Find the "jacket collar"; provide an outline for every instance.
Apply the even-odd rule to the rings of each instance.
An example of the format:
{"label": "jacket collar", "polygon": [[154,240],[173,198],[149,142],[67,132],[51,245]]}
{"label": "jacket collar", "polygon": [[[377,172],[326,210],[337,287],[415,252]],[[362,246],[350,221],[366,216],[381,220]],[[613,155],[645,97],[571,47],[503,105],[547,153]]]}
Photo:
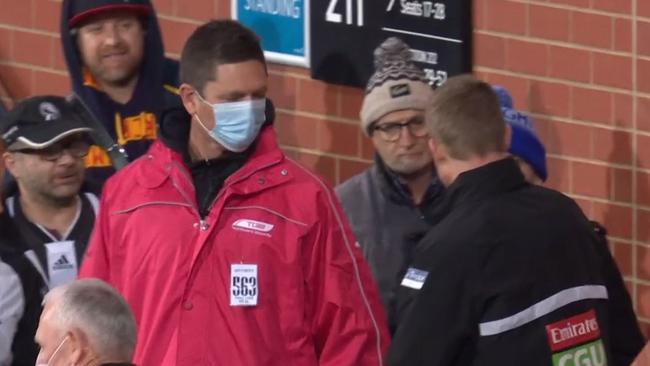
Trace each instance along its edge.
{"label": "jacket collar", "polygon": [[448,187],[446,199],[448,208],[452,208],[468,201],[477,201],[514,190],[528,184],[521,172],[518,165],[514,159],[508,157],[460,174],[456,180]]}
{"label": "jacket collar", "polygon": [[[414,205],[414,203],[409,189],[401,180],[399,175],[389,169],[378,154],[375,154],[375,163],[371,169],[372,174],[380,189],[384,195],[394,202],[403,205]],[[441,195],[443,188],[434,169],[432,172],[432,178],[423,200],[423,205],[425,205]]]}
{"label": "jacket collar", "polygon": [[[187,152],[191,117],[182,107],[165,112],[160,124],[160,139],[153,144],[150,150],[150,154],[158,167],[155,172],[147,172],[140,181],[143,186],[151,188],[155,187],[162,183],[171,173],[171,165],[182,166],[189,176],[189,168],[187,162]],[[284,156],[277,143],[276,135],[272,125],[268,122],[260,132],[250,151],[245,152],[248,156],[246,163],[238,170],[225,180],[224,187],[243,179],[266,167],[279,163],[283,160]],[[271,182],[266,182],[257,186],[261,188],[272,186]],[[285,181],[286,177],[275,182]]]}

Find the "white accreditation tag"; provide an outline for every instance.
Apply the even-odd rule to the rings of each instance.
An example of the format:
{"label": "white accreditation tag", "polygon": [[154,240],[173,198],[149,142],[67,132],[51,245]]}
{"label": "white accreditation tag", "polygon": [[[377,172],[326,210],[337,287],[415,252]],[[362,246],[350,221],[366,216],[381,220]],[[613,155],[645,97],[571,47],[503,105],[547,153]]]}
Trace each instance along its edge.
{"label": "white accreditation tag", "polygon": [[428,272],[411,267],[407,269],[407,272],[402,280],[401,285],[402,286],[418,290],[422,288],[428,275]]}
{"label": "white accreditation tag", "polygon": [[259,289],[258,284],[258,266],[255,264],[231,264],[231,282],[230,305],[233,306],[256,306],[258,302]]}
{"label": "white accreditation tag", "polygon": [[72,281],[77,277],[78,267],[75,248],[74,241],[63,241],[59,242],[53,242],[45,244],[47,257],[48,269],[50,288],[56,287],[60,285],[68,283]]}

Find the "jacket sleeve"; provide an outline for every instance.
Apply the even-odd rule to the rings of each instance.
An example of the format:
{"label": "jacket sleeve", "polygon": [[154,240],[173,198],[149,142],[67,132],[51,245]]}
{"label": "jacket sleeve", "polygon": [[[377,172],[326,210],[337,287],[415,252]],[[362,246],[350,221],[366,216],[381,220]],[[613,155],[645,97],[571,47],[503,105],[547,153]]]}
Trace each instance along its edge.
{"label": "jacket sleeve", "polygon": [[598,237],[598,242],[599,246],[596,249],[601,257],[605,282],[608,292],[609,300],[609,330],[611,334],[611,351],[613,360],[612,365],[617,366],[629,365],[639,353],[643,347],[645,342],[637,321],[630,296],[625,286],[623,278],[614,259],[609,250],[605,228],[595,222],[591,222]]}
{"label": "jacket sleeve", "polygon": [[383,359],[389,343],[389,337],[385,316],[376,286],[371,277],[369,269],[361,255],[347,221],[332,191],[326,188],[319,193],[316,203],[319,218],[307,235],[306,247],[311,248],[303,253],[306,278],[307,296],[306,302],[316,350],[320,366],[377,366],[384,365]]}
{"label": "jacket sleeve", "polygon": [[110,268],[109,247],[110,243],[109,234],[109,204],[106,197],[110,195],[105,188],[100,201],[99,212],[97,216],[89,245],[85,255],[83,259],[78,278],[97,278],[110,283]]}
{"label": "jacket sleeve", "polygon": [[[432,254],[421,253],[411,267],[418,270],[427,272],[422,289],[418,290],[402,286],[398,291],[398,297],[402,300],[409,298],[413,299],[406,309],[403,309],[388,357],[388,366],[411,366],[416,365],[441,366],[470,364],[461,359],[473,353],[463,348],[477,336],[478,330],[474,307],[478,301],[472,289],[476,287],[471,272],[477,267],[467,263],[474,263],[471,252],[456,255]],[[463,257],[462,261],[456,260]]]}
{"label": "jacket sleeve", "polygon": [[25,302],[22,284],[18,275],[13,268],[4,262],[0,261],[0,366],[10,366],[13,359],[11,350],[14,337],[16,333],[18,325],[23,315],[25,307]]}

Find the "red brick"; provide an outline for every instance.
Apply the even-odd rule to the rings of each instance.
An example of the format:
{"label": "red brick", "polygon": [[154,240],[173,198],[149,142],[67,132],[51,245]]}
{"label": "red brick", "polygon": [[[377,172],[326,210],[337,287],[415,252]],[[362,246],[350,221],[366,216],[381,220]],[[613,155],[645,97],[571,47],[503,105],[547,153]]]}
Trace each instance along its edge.
{"label": "red brick", "polygon": [[[18,62],[46,67],[50,67],[53,63],[53,44],[55,40],[52,37],[40,34],[31,33],[20,31],[13,31],[14,41],[14,60]],[[59,45],[57,41],[57,46]]]}
{"label": "red brick", "polygon": [[615,126],[630,128],[633,126],[633,97],[629,95],[616,93],[612,93],[614,109],[613,121]]}
{"label": "red brick", "polygon": [[315,154],[304,152],[300,152],[293,150],[285,149],[285,153],[290,157],[311,171],[315,172],[326,180],[330,185],[334,185],[336,181],[336,160],[331,157]]}
{"label": "red brick", "polygon": [[546,138],[546,148],[548,153],[564,155],[574,157],[587,158],[591,158],[591,128],[581,125],[552,121],[549,125],[548,134]]}
{"label": "red brick", "polygon": [[610,183],[609,174],[609,170],[606,166],[577,162],[572,162],[572,193],[592,197],[607,199],[609,198]]}
{"label": "red brick", "polygon": [[574,87],[572,91],[573,100],[572,117],[579,120],[610,124],[612,119],[612,98],[611,93],[597,90],[577,87]]}
{"label": "red brick", "polygon": [[572,41],[583,45],[606,49],[612,49],[612,44],[613,22],[612,17],[603,15],[576,11],[572,13]]}
{"label": "red brick", "polygon": [[645,1],[641,0],[636,2],[637,4],[637,16],[643,17],[650,18],[650,2]]}
{"label": "red brick", "polygon": [[637,154],[636,152],[637,162],[638,166],[645,169],[650,169],[650,137],[642,135],[638,135],[637,138]]}
{"label": "red brick", "polygon": [[366,162],[355,161],[344,159],[339,159],[339,175],[338,173],[339,182],[337,184],[343,183],[343,182],[367,169],[372,163]]}
{"label": "red brick", "polygon": [[531,81],[529,104],[531,112],[562,117],[568,117],[570,108],[570,87],[564,84],[540,81]]}
{"label": "red brick", "polygon": [[158,15],[166,15],[170,16],[173,15],[174,11],[174,0],[152,0],[153,4]]}
{"label": "red brick", "polygon": [[372,141],[369,137],[362,135],[361,146],[361,156],[363,159],[367,159],[369,160],[374,158],[375,152],[374,145]]}
{"label": "red brick", "polygon": [[485,0],[472,0],[472,6],[473,26],[474,30],[479,30],[484,28],[485,11],[486,12],[484,4],[485,4]]}
{"label": "red brick", "polygon": [[643,92],[650,93],[650,61],[646,60],[638,59],[637,62],[637,83],[639,91]]}
{"label": "red brick", "polygon": [[650,210],[650,174],[643,172],[637,172],[637,204],[648,207]]}
{"label": "red brick", "polygon": [[650,56],[650,22],[642,21],[637,21],[637,51],[639,55],[644,56]]}
{"label": "red brick", "polygon": [[629,57],[594,52],[592,56],[593,58],[593,77],[594,83],[614,87],[631,90],[632,82],[632,59]]}
{"label": "red brick", "polygon": [[637,128],[646,131],[650,131],[650,98],[637,97],[637,111],[638,115],[637,120]]}
{"label": "red brick", "polygon": [[570,19],[570,10],[545,6],[530,5],[529,8],[530,23],[529,27],[531,36],[536,37],[562,41],[569,41]]}
{"label": "red brick", "polygon": [[606,227],[610,236],[627,239],[631,239],[632,235],[632,219],[633,213],[632,208],[618,205],[598,202],[593,202],[593,208],[592,219],[601,223]]}
{"label": "red brick", "polygon": [[650,286],[644,285],[645,284],[636,283],[637,295],[637,305],[636,309],[638,317],[650,317]]}
{"label": "red brick", "polygon": [[508,0],[484,0],[486,12],[485,19],[485,28],[490,30],[521,35],[525,34],[526,32],[527,5]]}
{"label": "red brick", "polygon": [[596,128],[592,130],[593,142],[593,159],[625,165],[632,165],[632,137],[630,132],[609,130],[605,129]]}
{"label": "red brick", "polygon": [[570,183],[570,165],[568,161],[564,159],[560,159],[548,157],[547,162],[548,179],[545,183],[545,185],[556,190],[564,192],[568,192],[570,189],[569,181]]}
{"label": "red brick", "polygon": [[496,36],[480,34],[481,33],[475,33],[474,38],[474,48],[475,56],[474,61],[477,66],[489,67],[493,68],[502,69],[505,67],[505,42],[504,38]]}
{"label": "red brick", "polygon": [[0,17],[0,23],[28,28],[32,26],[32,0],[0,0]]}
{"label": "red brick", "polygon": [[631,14],[632,6],[632,0],[593,0],[592,6],[594,9],[601,10],[609,12],[622,14],[626,15]]}
{"label": "red brick", "polygon": [[280,75],[273,73],[269,74],[268,85],[269,89],[268,92],[268,96],[273,102],[276,108],[295,110],[297,103],[297,82],[296,78],[286,75]]}
{"label": "red brick", "polygon": [[68,76],[55,73],[33,70],[34,80],[32,89],[34,94],[38,95],[41,94],[57,95],[64,96],[70,94],[70,80]]}
{"label": "red brick", "polygon": [[0,28],[0,59],[5,60],[11,60],[13,53],[12,47],[13,37],[13,31],[9,29]]}
{"label": "red brick", "polygon": [[316,119],[280,112],[279,111],[274,125],[277,132],[279,143],[285,145],[297,147],[310,148],[315,149],[318,145],[318,124],[322,122]]}
{"label": "red brick", "polygon": [[351,124],[327,121],[321,121],[318,125],[318,148],[320,151],[350,156],[358,156],[359,152],[360,136],[359,127]]}
{"label": "red brick", "polygon": [[164,41],[165,51],[169,53],[180,54],[186,40],[192,32],[196,29],[197,25],[190,23],[177,21],[161,18],[159,18],[159,21]]}
{"label": "red brick", "polygon": [[591,52],[573,48],[553,46],[549,46],[549,76],[557,78],[581,82],[589,82],[591,77]]}
{"label": "red brick", "polygon": [[33,0],[34,18],[34,25],[37,29],[52,32],[59,33],[60,28],[61,2],[49,0]]}
{"label": "red brick", "polygon": [[529,79],[525,77],[507,75],[503,74],[498,74],[487,74],[488,82],[493,85],[499,85],[504,87],[508,90],[512,97],[515,108],[519,110],[525,111],[529,110],[529,104],[528,100],[529,90]]}
{"label": "red brick", "polygon": [[618,202],[629,203],[632,201],[632,173],[629,169],[624,169],[612,168],[613,182],[614,182],[612,192],[613,196],[613,200]]}
{"label": "red brick", "polygon": [[617,265],[623,276],[632,276],[633,272],[633,257],[632,255],[634,247],[630,244],[613,241],[614,248],[613,255]]}
{"label": "red brick", "polygon": [[20,67],[4,65],[0,65],[0,80],[12,99],[16,100],[25,98],[32,95],[31,85],[32,87],[32,75],[33,73],[31,69]]}
{"label": "red brick", "polygon": [[637,260],[638,278],[642,279],[647,281],[650,280],[650,248],[640,245],[637,248]]}
{"label": "red brick", "polygon": [[650,244],[650,225],[647,224],[650,222],[650,211],[644,210],[637,210],[637,239],[642,242],[646,244]]}
{"label": "red brick", "polygon": [[206,21],[215,17],[215,1],[203,1],[192,1],[191,3],[186,1],[177,1],[176,11],[176,15],[183,18],[188,18],[193,20],[197,20],[202,22]]}
{"label": "red brick", "polygon": [[364,89],[359,88],[355,88],[342,86],[340,89],[341,113],[340,113],[342,117],[350,119],[359,120],[359,116],[365,93]]}
{"label": "red brick", "polygon": [[547,75],[548,55],[548,47],[544,44],[528,42],[511,39],[506,41],[506,68],[512,71],[535,75],[539,75],[543,76]]}
{"label": "red brick", "polygon": [[590,4],[589,3],[590,0],[546,0],[550,3],[561,4],[573,6],[583,8],[588,8]]}
{"label": "red brick", "polygon": [[297,101],[297,110],[326,115],[339,115],[339,88],[332,84],[327,84],[323,82],[309,79],[298,79],[298,93],[301,97]]}
{"label": "red brick", "polygon": [[231,2],[229,1],[217,1],[216,17],[222,19],[230,18],[231,14]]}
{"label": "red brick", "polygon": [[630,52],[632,48],[632,23],[629,19],[616,18],[614,21],[614,33],[613,37],[614,41],[614,49],[617,51]]}

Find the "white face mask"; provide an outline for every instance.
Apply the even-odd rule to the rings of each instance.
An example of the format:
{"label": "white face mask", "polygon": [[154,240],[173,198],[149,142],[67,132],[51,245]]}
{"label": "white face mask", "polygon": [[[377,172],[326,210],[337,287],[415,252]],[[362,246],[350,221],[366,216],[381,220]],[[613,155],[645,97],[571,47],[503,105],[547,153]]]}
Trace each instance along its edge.
{"label": "white face mask", "polygon": [[68,338],[68,336],[66,336],[57,347],[50,357],[49,358],[45,363],[37,361],[35,365],[36,366],[48,366],[52,361]]}

